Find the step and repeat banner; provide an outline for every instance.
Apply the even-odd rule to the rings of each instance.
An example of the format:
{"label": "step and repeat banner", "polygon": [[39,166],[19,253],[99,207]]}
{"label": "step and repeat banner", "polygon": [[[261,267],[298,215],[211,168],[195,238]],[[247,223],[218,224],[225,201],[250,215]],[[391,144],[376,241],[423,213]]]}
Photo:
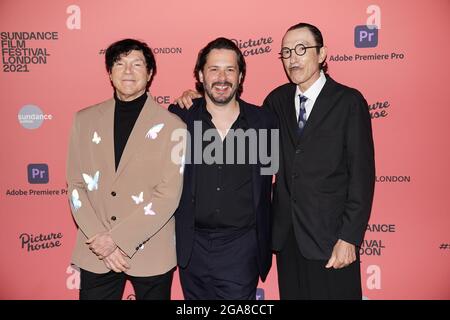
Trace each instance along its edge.
{"label": "step and repeat banner", "polygon": [[[241,49],[249,65],[242,98],[258,105],[272,89],[287,81],[278,53],[283,35],[288,27],[299,22],[311,23],[321,28],[328,50],[329,73],[337,81],[360,90],[368,102],[372,119],[376,151],[376,189],[372,213],[361,249],[363,294],[366,299],[450,299],[450,153],[448,140],[450,136],[450,101],[448,93],[450,13],[450,2],[446,0],[410,1],[370,1],[366,0],[320,1],[289,0],[281,1],[253,1],[231,0],[219,3],[211,1],[138,0],[120,1],[51,1],[1,0],[0,8],[1,75],[0,116],[1,184],[0,194],[1,230],[0,299],[78,299],[79,271],[69,263],[75,240],[76,228],[69,209],[65,177],[65,166],[69,134],[74,112],[110,98],[113,92],[104,65],[104,53],[109,44],[122,38],[135,38],[148,42],[155,54],[158,72],[149,91],[165,108],[186,89],[194,87],[193,69],[198,51],[209,41],[220,36],[231,38]],[[266,282],[259,284],[257,299],[279,299],[275,261]],[[177,274],[171,291],[174,299],[183,299]],[[123,299],[134,299],[133,290],[128,283]]]}

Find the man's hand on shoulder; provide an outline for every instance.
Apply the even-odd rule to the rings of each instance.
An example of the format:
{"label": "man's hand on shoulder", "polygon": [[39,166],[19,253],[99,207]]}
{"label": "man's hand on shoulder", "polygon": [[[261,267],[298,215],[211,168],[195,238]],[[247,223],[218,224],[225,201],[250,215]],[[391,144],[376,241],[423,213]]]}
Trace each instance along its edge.
{"label": "man's hand on shoulder", "polygon": [[189,89],[189,90],[184,91],[182,95],[174,100],[174,103],[179,105],[181,108],[185,108],[188,109],[193,105],[193,101],[192,100],[196,98],[201,98],[202,96],[201,94],[196,91],[192,90]]}

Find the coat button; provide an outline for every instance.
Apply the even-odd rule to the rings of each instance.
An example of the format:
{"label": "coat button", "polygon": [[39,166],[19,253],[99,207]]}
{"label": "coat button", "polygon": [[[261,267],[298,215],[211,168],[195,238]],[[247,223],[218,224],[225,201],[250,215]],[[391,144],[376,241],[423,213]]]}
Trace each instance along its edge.
{"label": "coat button", "polygon": [[112,221],[116,221],[117,217],[116,219],[116,216],[112,216],[111,219]]}
{"label": "coat button", "polygon": [[111,194],[114,198],[116,196],[116,192],[114,191],[112,191]]}

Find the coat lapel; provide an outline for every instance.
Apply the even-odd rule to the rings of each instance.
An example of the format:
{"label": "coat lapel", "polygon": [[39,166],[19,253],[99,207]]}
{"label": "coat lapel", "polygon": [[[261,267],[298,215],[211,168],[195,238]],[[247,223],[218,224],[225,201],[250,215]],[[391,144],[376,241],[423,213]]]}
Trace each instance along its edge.
{"label": "coat lapel", "polygon": [[[261,193],[262,177],[260,172],[261,168],[261,164],[258,160],[258,164],[251,165],[252,175],[252,184],[253,200],[253,204],[256,211],[260,200]],[[238,100],[242,105],[243,109],[245,109],[245,114],[249,127],[257,130],[258,133],[261,128],[261,123],[260,119],[257,114],[252,111],[251,106],[250,108],[244,100]],[[258,140],[258,148],[261,142]],[[258,139],[260,138],[258,134]],[[267,137],[270,139],[270,136]],[[249,150],[246,151],[249,152]]]}
{"label": "coat lapel", "polygon": [[295,97],[296,85],[292,84],[289,88],[288,94],[283,97],[284,101],[281,105],[284,107],[281,110],[280,114],[284,119],[279,122],[281,123],[286,123],[288,128],[289,135],[294,145],[296,144],[298,139],[297,122],[297,118],[295,108]]}
{"label": "coat lapel", "polygon": [[311,113],[306,124],[301,137],[301,140],[303,140],[313,133],[315,129],[319,126],[323,119],[329,111],[335,104],[335,101],[337,98],[335,94],[335,82],[329,77],[327,77],[327,80],[315,103]]}
{"label": "coat lapel", "polygon": [[198,138],[194,136],[194,121],[201,121],[200,114],[201,108],[204,108],[206,105],[202,98],[197,106],[192,106],[193,110],[189,114],[186,122],[187,124],[187,129],[191,136],[190,143],[190,158],[191,164],[189,165],[190,169],[190,189],[192,197],[195,197],[196,187],[196,165],[194,162],[195,157],[194,156],[194,145],[198,139]]}
{"label": "coat lapel", "polygon": [[[94,156],[95,159],[103,159],[105,168],[100,169],[103,177],[106,172],[109,177],[114,176],[115,172],[114,142],[114,103],[115,105],[114,99],[110,99],[104,103],[99,120],[99,125],[92,134],[93,135],[95,131],[100,136],[101,140],[98,144],[98,148],[99,152],[98,156]],[[91,140],[90,143],[94,143]]]}

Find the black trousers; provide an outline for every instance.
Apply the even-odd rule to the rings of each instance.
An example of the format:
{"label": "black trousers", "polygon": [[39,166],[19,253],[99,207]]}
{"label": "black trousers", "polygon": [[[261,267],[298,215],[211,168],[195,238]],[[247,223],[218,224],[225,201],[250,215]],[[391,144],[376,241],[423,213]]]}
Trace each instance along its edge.
{"label": "black trousers", "polygon": [[235,232],[212,232],[196,229],[192,253],[189,263],[186,268],[179,268],[180,280],[185,300],[256,300],[256,292],[259,276],[259,270],[257,260],[257,247],[256,230],[252,228],[246,230],[242,230]]}
{"label": "black trousers", "polygon": [[277,253],[277,266],[279,290],[281,300],[361,300],[362,296],[360,266],[359,258],[347,267],[340,269],[324,268],[328,261],[324,260],[307,260],[301,253],[296,242],[293,229],[290,230],[284,249]]}
{"label": "black trousers", "polygon": [[175,268],[164,274],[145,277],[137,277],[128,275],[122,272],[118,273],[113,271],[103,274],[97,274],[80,268],[80,300],[118,300],[122,299],[125,286],[126,280],[130,280],[135,292],[136,300],[170,300],[170,295],[173,276]]}

